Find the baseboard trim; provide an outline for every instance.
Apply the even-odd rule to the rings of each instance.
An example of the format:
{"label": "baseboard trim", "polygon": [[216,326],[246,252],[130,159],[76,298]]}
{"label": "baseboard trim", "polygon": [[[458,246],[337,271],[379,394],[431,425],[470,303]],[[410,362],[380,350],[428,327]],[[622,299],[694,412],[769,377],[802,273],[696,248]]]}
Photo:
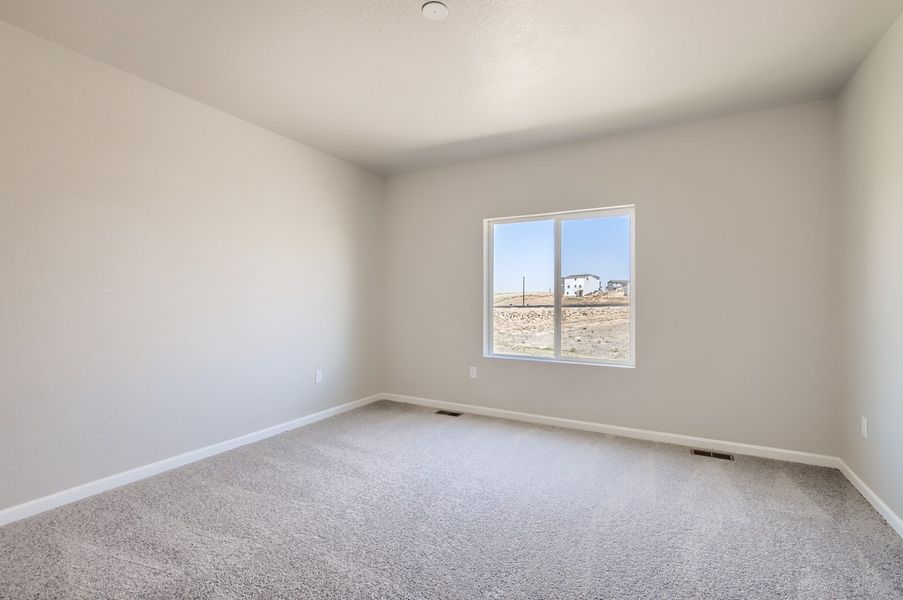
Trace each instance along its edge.
{"label": "baseboard trim", "polygon": [[602,433],[631,438],[713,450],[838,469],[887,522],[896,533],[903,538],[903,520],[839,457],[707,438],[640,429],[520,412],[391,393],[381,394],[382,399],[434,408],[533,423]]}
{"label": "baseboard trim", "polygon": [[838,459],[840,463],[839,469],[864,498],[868,501],[896,532],[903,539],[903,518],[895,513],[849,466],[844,460]]}
{"label": "baseboard trim", "polygon": [[827,467],[837,468],[888,523],[897,534],[903,537],[903,520],[839,457],[727,441],[534,414],[392,393],[381,393],[370,396],[247,434],[90,482],[4,509],[0,511],[0,526],[16,521],[143,479],[258,441],[332,417],[382,399],[422,406],[538,424],[603,433],[624,437],[720,451]]}
{"label": "baseboard trim", "polygon": [[383,398],[400,402],[459,412],[463,412],[526,422],[609,434],[617,436],[739,454],[834,468],[840,468],[840,461],[837,457],[819,454],[698,437],[693,436],[619,426],[586,421],[547,416],[467,404],[456,403],[391,393],[382,395]]}
{"label": "baseboard trim", "polygon": [[257,431],[184,453],[80,485],[1,510],[0,511],[0,526],[32,516],[87,497],[137,481],[258,441],[323,420],[368,404],[385,396],[378,394],[343,404]]}

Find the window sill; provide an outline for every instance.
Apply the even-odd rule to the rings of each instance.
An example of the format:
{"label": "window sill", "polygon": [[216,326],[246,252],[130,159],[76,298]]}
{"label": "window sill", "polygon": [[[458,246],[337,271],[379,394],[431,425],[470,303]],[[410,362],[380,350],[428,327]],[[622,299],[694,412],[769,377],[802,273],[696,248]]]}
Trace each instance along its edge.
{"label": "window sill", "polygon": [[618,361],[595,361],[588,359],[567,359],[546,357],[491,354],[484,353],[482,358],[518,361],[547,363],[569,365],[578,365],[598,367],[607,367],[631,369],[637,368],[634,362]]}

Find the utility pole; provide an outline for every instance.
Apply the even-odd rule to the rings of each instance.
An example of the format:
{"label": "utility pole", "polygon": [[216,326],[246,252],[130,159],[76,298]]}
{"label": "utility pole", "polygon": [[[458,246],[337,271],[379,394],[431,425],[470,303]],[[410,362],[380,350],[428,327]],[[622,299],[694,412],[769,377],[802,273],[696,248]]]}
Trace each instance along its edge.
{"label": "utility pole", "polygon": [[525,307],[525,276],[522,276],[522,307]]}

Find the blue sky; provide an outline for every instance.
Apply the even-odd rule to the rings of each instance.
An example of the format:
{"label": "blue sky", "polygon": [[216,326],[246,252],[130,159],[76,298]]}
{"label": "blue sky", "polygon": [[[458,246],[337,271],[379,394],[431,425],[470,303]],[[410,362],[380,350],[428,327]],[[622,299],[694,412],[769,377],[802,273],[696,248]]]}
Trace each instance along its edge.
{"label": "blue sky", "polygon": [[[499,293],[521,291],[521,277],[526,276],[526,291],[550,291],[554,277],[554,224],[552,220],[544,220],[494,225],[494,292]],[[613,279],[629,279],[629,217],[627,215],[562,221],[562,275],[589,273],[600,276],[603,282]]]}

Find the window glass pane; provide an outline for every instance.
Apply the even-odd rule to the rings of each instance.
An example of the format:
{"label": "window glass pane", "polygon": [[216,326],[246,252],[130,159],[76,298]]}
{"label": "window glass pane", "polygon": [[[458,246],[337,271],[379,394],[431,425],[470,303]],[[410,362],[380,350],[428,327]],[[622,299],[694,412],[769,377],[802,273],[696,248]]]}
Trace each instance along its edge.
{"label": "window glass pane", "polygon": [[562,276],[561,358],[584,358],[602,360],[630,360],[630,224],[628,215],[561,220],[561,272]]}
{"label": "window glass pane", "polygon": [[493,225],[493,305],[492,328],[493,353],[550,357],[554,356],[554,318],[553,295],[554,265],[554,220],[538,220]]}

